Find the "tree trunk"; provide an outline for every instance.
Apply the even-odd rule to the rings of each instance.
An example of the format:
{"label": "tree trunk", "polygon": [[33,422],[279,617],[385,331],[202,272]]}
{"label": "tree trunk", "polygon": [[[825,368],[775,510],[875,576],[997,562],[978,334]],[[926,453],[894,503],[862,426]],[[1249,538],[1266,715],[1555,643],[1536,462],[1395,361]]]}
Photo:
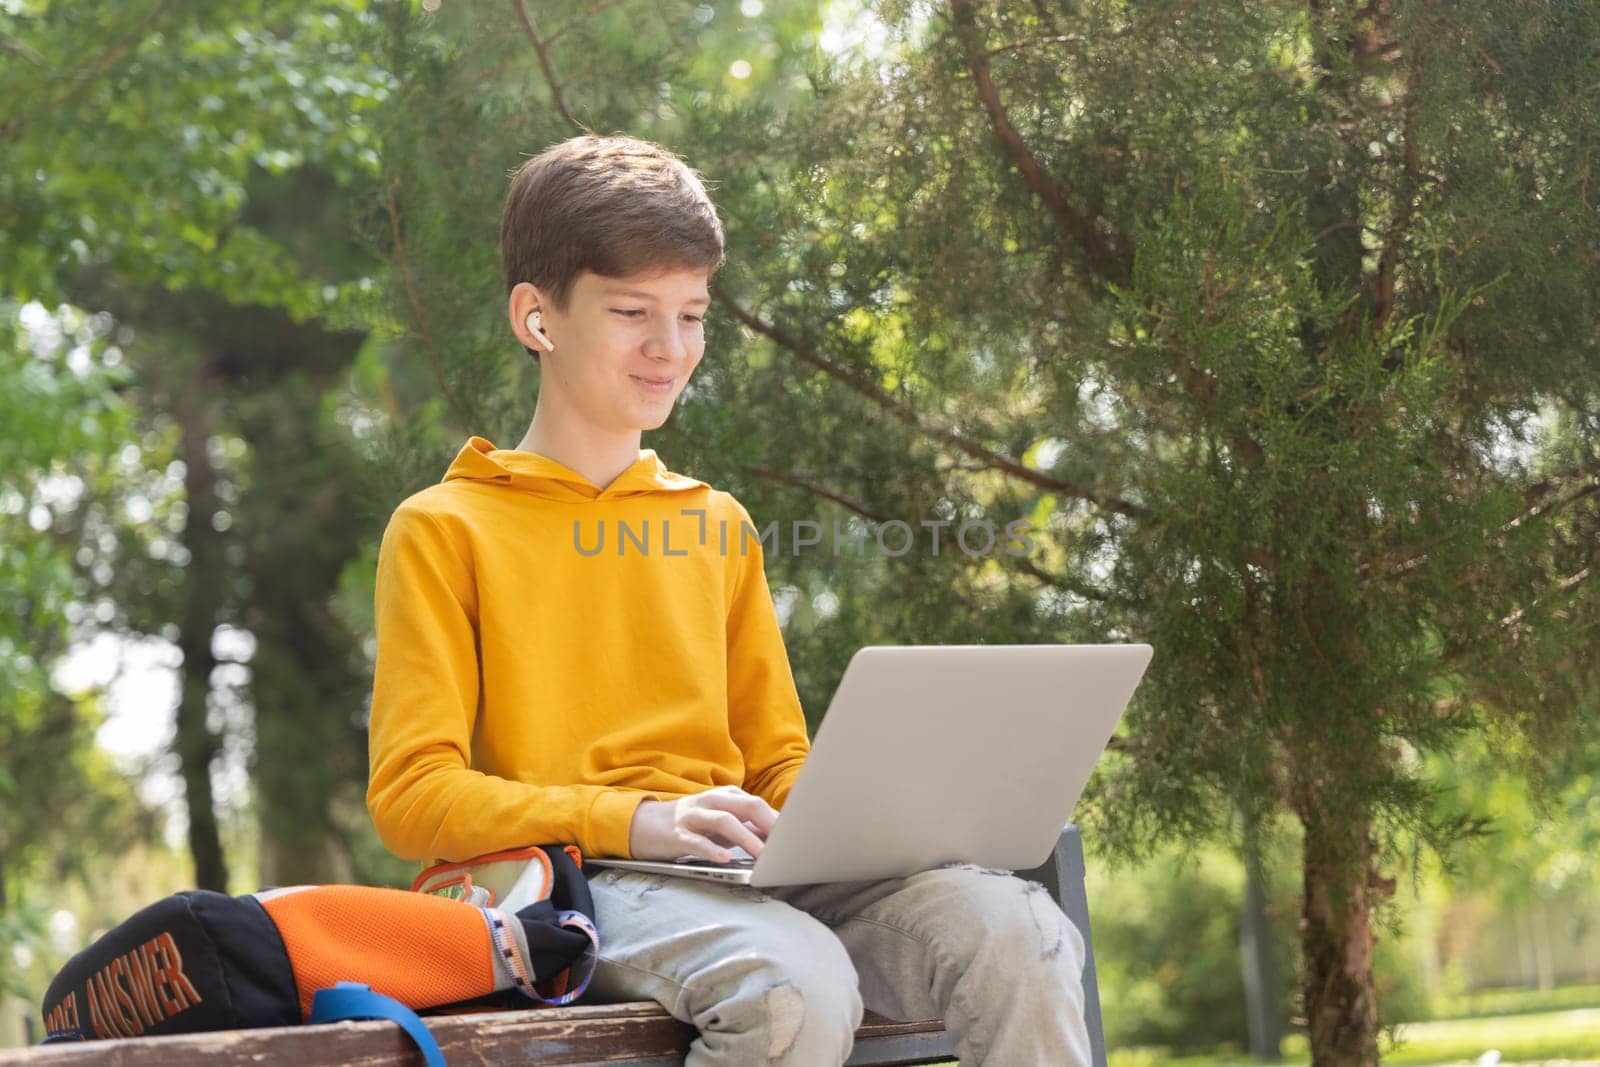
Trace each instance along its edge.
{"label": "tree trunk", "polygon": [[1278,981],[1273,959],[1271,930],[1266,908],[1264,881],[1260,850],[1260,841],[1253,824],[1246,815],[1243,846],[1246,875],[1241,921],[1241,960],[1246,998],[1248,1032],[1250,1053],[1260,1061],[1277,1061],[1281,1055],[1282,1028],[1278,1007]]}
{"label": "tree trunk", "polygon": [[1377,1064],[1377,1009],[1371,964],[1376,940],[1369,920],[1375,898],[1370,886],[1378,882],[1371,865],[1373,852],[1365,822],[1339,821],[1337,816],[1322,820],[1314,811],[1306,826],[1302,936],[1304,956],[1303,987],[1313,1067],[1364,1067]]}
{"label": "tree trunk", "polygon": [[360,811],[367,773],[366,731],[358,715],[369,689],[358,640],[333,610],[345,566],[359,555],[367,528],[351,505],[361,487],[359,466],[345,443],[324,428],[321,413],[327,390],[354,362],[362,337],[329,332],[314,322],[296,323],[281,313],[256,311],[248,344],[237,356],[258,365],[273,364],[286,352],[305,362],[309,372],[262,383],[235,399],[229,425],[248,441],[250,490],[236,511],[251,595],[241,605],[241,622],[256,638],[250,681],[255,747],[251,778],[260,834],[260,874],[264,885],[363,881],[345,840],[341,812]]}
{"label": "tree trunk", "polygon": [[1556,981],[1555,953],[1549,929],[1549,919],[1546,901],[1542,897],[1535,899],[1530,911],[1530,921],[1533,929],[1538,988],[1542,991],[1548,991],[1554,988]]}
{"label": "tree trunk", "polygon": [[1513,911],[1518,967],[1518,985],[1525,987],[1535,984],[1537,973],[1537,966],[1531,922],[1526,907],[1519,907]]}
{"label": "tree trunk", "polygon": [[188,842],[195,869],[195,883],[198,888],[227,893],[228,876],[216,819],[210,773],[221,743],[207,725],[207,706],[215,660],[211,644],[224,596],[224,562],[219,538],[211,523],[218,504],[215,475],[206,448],[217,422],[217,401],[203,396],[209,384],[202,375],[186,389],[175,386],[174,393],[182,435],[187,510],[182,541],[190,555],[178,644],[183,654],[180,702],[177,715],[175,745],[180,761],[188,812]]}

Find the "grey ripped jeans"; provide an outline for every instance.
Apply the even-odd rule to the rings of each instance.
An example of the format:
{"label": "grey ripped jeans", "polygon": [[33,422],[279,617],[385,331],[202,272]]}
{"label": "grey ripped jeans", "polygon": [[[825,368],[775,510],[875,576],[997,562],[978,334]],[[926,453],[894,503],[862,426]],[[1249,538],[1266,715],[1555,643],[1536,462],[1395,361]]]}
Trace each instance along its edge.
{"label": "grey ripped jeans", "polygon": [[1007,873],[955,864],[903,878],[762,889],[608,868],[589,868],[602,950],[584,1003],[653,1000],[700,1031],[685,1060],[686,1066],[780,1064],[823,1067],[845,1062],[864,1008],[900,1021],[943,1018],[962,1064],[1087,1066],[1091,1061],[1084,1012],[1082,935],[1041,886]]}

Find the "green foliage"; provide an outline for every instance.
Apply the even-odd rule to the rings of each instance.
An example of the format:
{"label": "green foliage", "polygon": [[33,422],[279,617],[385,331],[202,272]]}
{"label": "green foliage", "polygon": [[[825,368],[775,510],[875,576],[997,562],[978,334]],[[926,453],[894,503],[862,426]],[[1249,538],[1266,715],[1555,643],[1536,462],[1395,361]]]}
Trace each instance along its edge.
{"label": "green foliage", "polygon": [[[48,654],[63,647],[65,619],[64,606],[73,593],[73,544],[53,533],[58,513],[86,487],[85,480],[108,468],[132,415],[116,391],[129,378],[125,369],[106,363],[100,356],[108,342],[104,325],[71,308],[52,318],[35,305],[25,327],[19,304],[0,298],[0,421],[7,429],[0,442],[0,601],[0,691],[19,691],[40,686],[48,665]],[[52,492],[40,493],[42,483],[48,482]]]}
{"label": "green foliage", "polygon": [[[1594,741],[1554,754],[1528,754],[1526,740],[1494,730],[1466,741],[1450,754],[1429,757],[1428,772],[1452,807],[1464,808],[1484,821],[1486,838],[1481,844],[1452,851],[1447,876],[1452,885],[1494,892],[1499,906],[1509,910],[1568,892],[1593,897],[1600,885],[1593,859],[1600,849],[1600,745]],[[1530,779],[1519,768],[1531,760],[1548,760],[1545,772]]]}
{"label": "green foliage", "polygon": [[354,1],[304,4],[254,0],[245,4],[71,8],[65,5],[9,5],[0,16],[0,35],[20,57],[0,65],[0,97],[8,101],[8,118],[0,127],[0,236],[9,254],[0,261],[0,291],[52,304],[66,298],[72,275],[86,269],[110,272],[124,283],[209,289],[236,303],[266,302],[302,318],[325,307],[319,281],[304,274],[289,248],[248,222],[248,187],[259,176],[311,165],[342,179],[372,170],[376,161],[372,127],[360,119],[390,91],[379,71],[349,41],[366,5]]}
{"label": "green foliage", "polygon": [[[885,50],[875,63],[819,59],[804,72],[814,92],[783,112],[750,105],[750,94],[699,94],[681,56],[730,45],[731,5],[710,5],[699,29],[673,4],[620,32],[621,9],[577,20],[584,37],[549,40],[555,9],[532,4],[531,34],[501,13],[447,7],[434,19],[392,20],[404,112],[387,112],[384,163],[401,195],[392,307],[411,334],[412,395],[443,395],[452,434],[414,427],[425,457],[407,476],[438,472],[464,430],[512,436],[527,422],[533,382],[507,335],[487,240],[513,160],[588,127],[662,139],[707,173],[728,216],[729,254],[694,391],[654,442],[673,464],[739,493],[759,521],[958,517],[1045,517],[1032,566],[926,554],[853,561],[822,552],[771,561],[802,693],[814,712],[857,642],[1147,640],[1157,657],[1078,815],[1093,846],[1136,858],[1165,841],[1227,835],[1232,811],[1294,813],[1316,849],[1335,849],[1328,878],[1355,879],[1361,851],[1393,870],[1416,848],[1443,849],[1483,827],[1428,776],[1420,755],[1443,755],[1493,716],[1543,750],[1583,729],[1576,702],[1596,677],[1572,651],[1595,643],[1596,397],[1600,390],[1595,304],[1579,273],[1600,254],[1600,222],[1588,206],[1586,148],[1600,132],[1587,99],[1597,12],[1589,5],[1389,4],[1382,9],[1160,4],[878,6]],[[531,81],[493,77],[517,56],[540,71]],[[729,330],[733,312],[755,314],[771,331]],[[649,103],[667,83],[674,112]],[[1357,852],[1333,840],[1354,826]]]}
{"label": "green foliage", "polygon": [[[1212,844],[1189,849],[1175,844],[1143,864],[1114,866],[1091,863],[1087,883],[1103,1015],[1109,1048],[1164,1047],[1174,1056],[1229,1047],[1243,1051],[1248,1031],[1240,959],[1244,866],[1235,853]],[[1294,834],[1278,833],[1266,847],[1264,898],[1277,986],[1270,995],[1280,1019],[1292,1016],[1302,960],[1297,937],[1302,887],[1298,874],[1299,842]],[[1408,895],[1386,914],[1375,957],[1375,980],[1386,1020],[1423,1020],[1433,1017],[1416,962],[1425,949],[1409,921],[1416,904]]]}
{"label": "green foliage", "polygon": [[[1167,857],[1138,871],[1121,871],[1114,882],[1105,876],[1095,878],[1090,888],[1093,902],[1104,902],[1093,915],[1097,969],[1109,1045],[1167,1045],[1177,1050],[1209,1048],[1237,1038],[1245,1032],[1244,993],[1239,970],[1238,888],[1243,868],[1214,853],[1197,864],[1186,866],[1179,857]],[[1289,940],[1274,942],[1282,957],[1278,973],[1290,977]],[[1287,1004],[1287,990],[1278,990],[1278,998]]]}
{"label": "green foliage", "polygon": [[[8,608],[0,627],[6,808],[3,874],[19,900],[42,878],[89,878],[84,864],[115,842],[130,846],[154,833],[129,784],[93,744],[101,693],[58,695],[48,672],[69,645],[101,632],[175,643],[188,634],[188,672],[198,675],[199,733],[232,774],[264,752],[266,767],[284,768],[270,811],[276,836],[331,834],[329,808],[362,788],[361,670],[345,652],[358,639],[327,626],[309,642],[335,664],[302,662],[285,671],[283,645],[318,627],[316,581],[366,528],[364,516],[327,513],[363,471],[337,404],[324,403],[352,340],[325,332],[312,316],[349,324],[374,288],[352,216],[377,163],[373,128],[362,119],[390,90],[386,72],[360,50],[365,4],[250,3],[225,9],[143,4],[136,10],[11,3],[0,14],[0,89],[8,103],[0,134],[0,419],[5,425],[0,588]],[[209,665],[212,636],[225,623],[247,630],[259,662]],[[204,750],[188,781],[191,825],[209,812],[210,757]],[[214,472],[215,502],[183,499],[196,459]],[[36,357],[17,316],[66,334]],[[245,432],[290,434],[299,439],[257,454]],[[291,611],[258,594],[254,614],[240,605],[259,588],[299,598]],[[223,819],[230,848],[253,848],[256,836]],[[297,469],[296,444],[314,452],[327,469]],[[300,508],[283,497],[304,484],[320,487]],[[195,876],[178,874],[158,891],[169,892]],[[223,399],[210,394],[224,383],[242,390]],[[349,707],[348,715],[317,715],[322,706]],[[313,759],[278,738],[312,746]],[[303,852],[320,861],[321,837]],[[252,716],[252,694],[270,713]]]}
{"label": "green foliage", "polygon": [[116,854],[155,837],[157,817],[134,794],[133,786],[113,764],[109,755],[94,745],[94,733],[103,718],[93,697],[77,704],[49,690],[17,690],[10,708],[0,718],[0,752],[27,754],[27,759],[7,759],[0,785],[0,895],[7,918],[0,931],[0,991],[23,992],[10,966],[17,945],[37,946],[44,933],[43,915],[52,898],[37,888],[86,878],[106,853]]}
{"label": "green foliage", "polygon": [[48,911],[43,902],[29,898],[12,902],[0,913],[0,996],[7,994],[22,997],[30,997],[33,991],[22,972],[23,967],[18,959],[31,963],[35,952],[34,946],[44,944],[47,933]]}
{"label": "green foliage", "polygon": [[[507,332],[493,236],[506,176],[526,156],[586,128],[666,142],[709,177],[730,241],[693,393],[647,442],[673,465],[737,493],[758,521],[817,520],[822,547],[768,560],[801,693],[814,722],[854,648],[880,642],[1150,641],[1157,658],[1077,814],[1092,848],[1136,859],[1173,840],[1230,839],[1233,813],[1295,815],[1309,830],[1369,825],[1381,869],[1480,832],[1490,814],[1516,835],[1553,811],[1567,830],[1521,848],[1505,886],[1570,877],[1571,857],[1592,844],[1585,798],[1596,761],[1582,740],[1594,694],[1600,361],[1593,266],[1600,254],[1590,160],[1597,135],[1594,4],[1396,3],[1325,11],[1271,3],[877,4],[882,33],[828,36],[816,5],[779,0],[751,18],[734,2],[413,6],[255,0],[227,6],[6,5],[0,16],[0,423],[1,681],[39,694],[28,715],[53,715],[44,670],[69,637],[71,602],[128,632],[162,633],[183,610],[248,629],[260,642],[246,687],[269,717],[224,728],[229,744],[252,743],[267,848],[302,825],[350,871],[401,882],[367,833],[357,799],[373,547],[389,507],[436,478],[469,432],[506,444],[527,425],[538,376]],[[1151,1034],[1230,1026],[1216,980],[1139,985],[1177,944],[1197,968],[1229,971],[1228,879],[1215,871],[1151,890],[1140,914],[1163,938],[1108,932],[1105,964]],[[1025,560],[871,550],[870,523],[1033,518],[1036,552]],[[189,566],[151,547],[175,539],[169,468],[188,432],[216,439],[220,530],[198,529]],[[91,353],[84,375],[31,355],[16,320],[27,300],[60,312]],[[1555,808],[1526,807],[1453,756],[1492,724],[1493,752],[1546,784]],[[28,522],[44,479],[71,473],[85,490],[42,531]],[[862,557],[830,553],[834,521],[870,524]],[[72,782],[86,777],[88,712],[74,704]],[[7,706],[0,722],[31,753],[38,723]],[[135,490],[156,502],[143,522],[117,510]],[[207,566],[224,576],[195,608]],[[136,471],[110,462],[136,440]]]}

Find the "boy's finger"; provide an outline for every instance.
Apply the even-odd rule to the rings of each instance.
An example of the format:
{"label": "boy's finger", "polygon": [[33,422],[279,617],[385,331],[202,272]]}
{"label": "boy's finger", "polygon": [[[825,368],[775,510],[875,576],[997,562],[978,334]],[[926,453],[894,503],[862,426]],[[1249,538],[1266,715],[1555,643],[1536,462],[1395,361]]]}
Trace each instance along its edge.
{"label": "boy's finger", "polygon": [[737,811],[738,814],[755,822],[763,836],[770,831],[778,816],[777,812],[762,798],[753,794],[745,793],[740,799],[743,803]]}
{"label": "boy's finger", "polygon": [[718,862],[723,862],[730,858],[725,845],[712,837],[698,834],[689,837],[687,844],[687,850],[677,858],[703,859]]}
{"label": "boy's finger", "polygon": [[760,833],[749,828],[749,823],[741,823],[738,830],[736,843],[742,847],[753,857],[759,857],[764,846],[764,839]]}
{"label": "boy's finger", "polygon": [[732,846],[736,845],[753,857],[758,857],[764,845],[759,837],[746,831],[745,836],[737,837],[731,832],[725,834],[712,832],[705,835],[707,850],[699,857],[721,862],[725,862],[733,858]]}
{"label": "boy's finger", "polygon": [[725,836],[731,844],[736,844],[745,849],[752,857],[759,856],[764,844],[764,834],[747,820],[741,820],[729,827],[719,836]]}
{"label": "boy's finger", "polygon": [[771,831],[779,814],[764,799],[736,787],[728,787],[727,791],[713,790],[700,794],[702,807],[731,813],[743,820],[754,824],[753,831],[763,842]]}
{"label": "boy's finger", "polygon": [[[729,845],[737,845],[745,849],[752,857],[759,856],[764,843],[759,833],[750,829],[747,823],[733,819],[721,819],[712,814],[710,826],[702,832],[704,836],[712,841],[715,849],[724,849]],[[724,852],[707,857],[718,860],[726,860],[732,857]],[[723,810],[717,814],[728,815],[733,814]]]}

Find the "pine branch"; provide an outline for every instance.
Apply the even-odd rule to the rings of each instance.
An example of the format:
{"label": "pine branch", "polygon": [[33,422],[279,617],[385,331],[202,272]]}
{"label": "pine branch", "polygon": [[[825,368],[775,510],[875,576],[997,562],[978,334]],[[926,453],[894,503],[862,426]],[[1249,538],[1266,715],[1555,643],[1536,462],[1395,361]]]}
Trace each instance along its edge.
{"label": "pine branch", "polygon": [[1133,517],[1142,516],[1146,512],[1138,505],[1086,486],[1066,482],[993,451],[963,436],[955,429],[926,420],[904,403],[895,399],[854,371],[817,353],[789,336],[779,328],[762,320],[747,310],[718,285],[712,284],[712,295],[729,308],[740,321],[757,333],[768,338],[798,358],[841,382],[921,433],[984,463],[987,467],[1041,488],[1092,503],[1107,510]]}
{"label": "pine branch", "polygon": [[[582,12],[550,34],[543,42],[546,47],[554,43],[577,26],[586,22],[607,9],[616,6],[625,0],[602,0],[591,8]],[[524,24],[528,26],[529,32],[532,32],[531,24]]]}
{"label": "pine branch", "polygon": [[[777,483],[799,488],[821,499],[828,500],[880,525],[890,520],[888,516],[874,511],[857,500],[792,473],[780,472],[757,466],[743,466],[742,471]],[[1012,557],[1012,565],[1044,585],[1094,601],[1104,603],[1115,602],[1128,605],[1133,602],[1112,595],[1064,575],[1053,574],[1042,569],[1025,557]]]}
{"label": "pine branch", "polygon": [[977,41],[979,32],[970,0],[951,0],[952,21],[965,50],[980,98],[1002,145],[1029,187],[1086,253],[1090,267],[1105,280],[1121,285],[1128,284],[1131,273],[1126,257],[1114,252],[1094,226],[1094,222],[1078,213],[1069,203],[1065,191],[1048,176],[1011,121],[992,78],[988,58]]}
{"label": "pine branch", "polygon": [[1099,603],[1113,603],[1125,606],[1132,606],[1135,602],[1123,597],[1116,596],[1066,575],[1048,572],[1039,567],[1026,557],[1013,557],[1017,568],[1047,586]]}
{"label": "pine branch", "polygon": [[537,54],[545,79],[551,90],[556,108],[569,125],[587,132],[587,128],[574,117],[566,102],[563,88],[555,76],[548,49],[549,41],[540,38],[535,23],[523,0],[512,0],[512,5],[523,27],[525,33]]}
{"label": "pine branch", "polygon": [[1089,38],[1078,34],[1061,34],[1022,40],[988,49],[983,53],[987,59],[1011,51],[1019,50],[1039,45],[1059,44],[1077,47],[1088,43]]}
{"label": "pine branch", "polygon": [[890,521],[890,517],[872,510],[868,505],[792,472],[782,472],[759,466],[742,466],[740,471],[771,481],[801,489],[810,494],[837,504],[863,517],[880,524]]}
{"label": "pine branch", "polygon": [[[1114,41],[1140,35],[1150,28],[1158,21],[1165,19],[1174,23],[1179,22],[1192,4],[1192,0],[1182,0],[1172,12],[1159,11],[1114,33],[1095,39],[1105,41]],[[989,49],[983,54],[990,57],[1011,51],[1042,44],[1061,44],[1075,47],[1088,44],[1091,39],[1080,34],[1058,34],[1028,39]]]}
{"label": "pine branch", "polygon": [[[1507,643],[1515,643],[1524,631],[1523,621],[1530,610],[1550,600],[1570,592],[1587,581],[1593,574],[1595,569],[1592,564],[1557,582],[1554,587],[1536,596],[1527,605],[1516,607],[1498,620],[1495,625],[1495,633],[1481,640],[1458,640],[1447,642],[1438,659],[1443,669],[1467,670],[1502,652]],[[1443,709],[1436,703],[1435,714],[1446,714],[1455,708]]]}
{"label": "pine branch", "polygon": [[[1568,505],[1600,491],[1600,472],[1591,467],[1582,467],[1539,481],[1525,491],[1524,499],[1529,505],[1526,510],[1502,524],[1495,533],[1498,543],[1514,531],[1532,522],[1547,518]],[[1393,575],[1406,575],[1427,563],[1433,551],[1463,535],[1466,530],[1455,530],[1431,539],[1419,545],[1408,546],[1360,564],[1356,574],[1365,576],[1381,570]]]}
{"label": "pine branch", "polygon": [[[802,490],[816,497],[835,503],[851,512],[880,525],[889,521],[891,517],[875,510],[863,502],[795,473],[778,471],[755,465],[744,465],[738,468],[743,473],[768,481]],[[1134,602],[1113,595],[1065,575],[1053,574],[1042,569],[1025,557],[1013,557],[1016,568],[1043,584],[1097,602],[1130,605]],[[699,444],[669,417],[662,429],[686,442],[699,451]]]}
{"label": "pine branch", "polygon": [[397,179],[386,184],[385,193],[397,268],[425,350],[428,354],[435,377],[441,391],[462,426],[470,427],[472,423],[451,389],[444,374],[438,350],[431,335],[421,300],[412,280],[401,232],[399,214],[394,195]]}
{"label": "pine branch", "polygon": [[1586,567],[1560,581],[1552,591],[1535,598],[1527,607],[1518,607],[1500,620],[1499,626],[1515,635],[1521,632],[1521,621],[1529,610],[1553,596],[1559,596],[1569,591],[1588,579],[1593,571],[1593,567]]}
{"label": "pine branch", "polygon": [[[1424,48],[1419,44],[1409,61],[1402,109],[1401,138],[1404,170],[1399,189],[1396,194],[1397,208],[1392,224],[1384,238],[1376,282],[1376,308],[1372,326],[1374,336],[1381,332],[1392,314],[1395,304],[1395,273],[1401,249],[1413,215],[1413,202],[1421,181],[1421,167],[1415,139],[1417,96]],[[1386,369],[1392,370],[1399,366],[1399,355],[1392,354],[1385,358]]]}

